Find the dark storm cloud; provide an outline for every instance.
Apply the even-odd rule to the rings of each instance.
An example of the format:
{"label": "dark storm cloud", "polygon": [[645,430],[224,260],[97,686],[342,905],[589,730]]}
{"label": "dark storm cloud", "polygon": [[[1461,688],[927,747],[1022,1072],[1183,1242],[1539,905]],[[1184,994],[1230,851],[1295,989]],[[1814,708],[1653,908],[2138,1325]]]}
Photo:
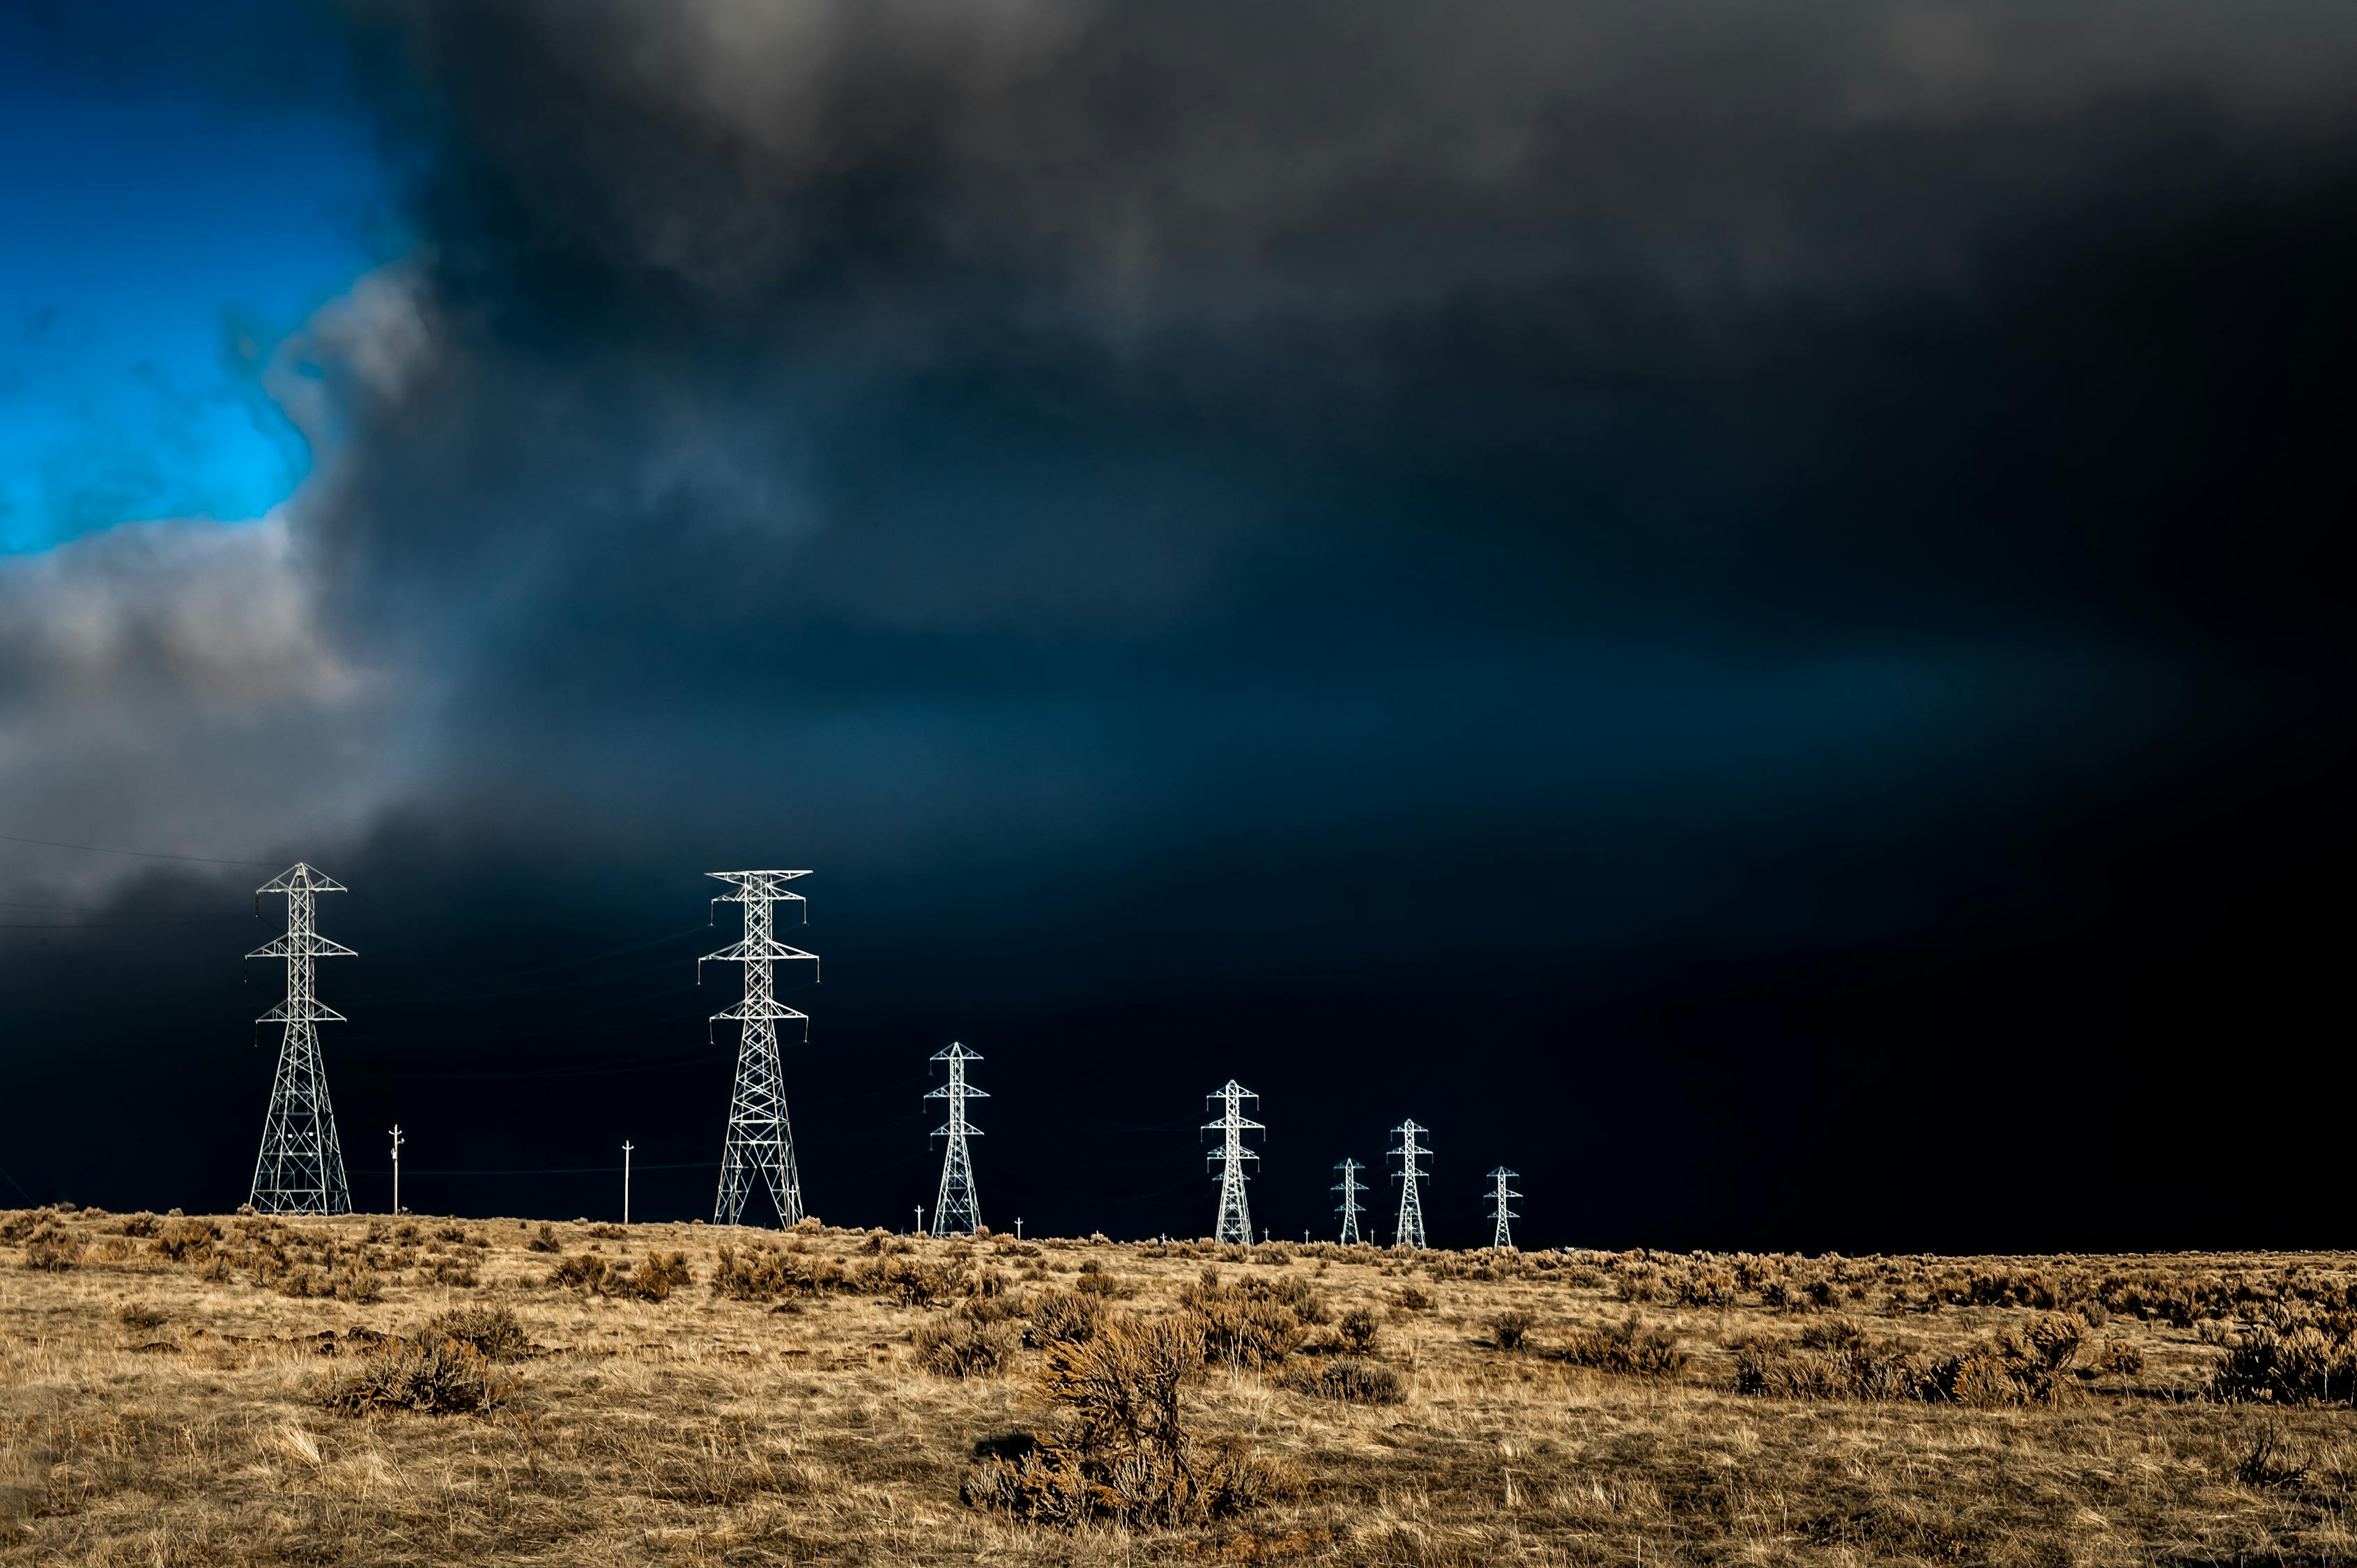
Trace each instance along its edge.
{"label": "dark storm cloud", "polygon": [[[2034,772],[2082,747],[2136,768],[2220,655],[2335,638],[2281,626],[2274,564],[2253,585],[2219,562],[2212,509],[2288,545],[2306,522],[2253,495],[2254,469],[2298,489],[2330,434],[2310,412],[2344,375],[2328,338],[2297,341],[2291,322],[2339,306],[2356,23],[2324,5],[2230,17],[2205,7],[800,5],[364,7],[394,123],[425,151],[414,282],[429,343],[390,396],[358,384],[347,488],[320,518],[340,620],[402,643],[447,687],[455,747],[523,796],[552,746],[625,813],[663,776],[640,758],[701,748],[790,781],[717,785],[724,821],[787,801],[837,855],[875,841],[885,800],[900,837],[935,851],[1101,833],[1200,848],[1278,813],[1288,834],[1381,837],[1453,814],[1502,812],[1542,855],[1583,836],[1582,817],[1652,816],[1660,854],[1760,788],[1803,839],[1856,799],[1906,819],[1975,809],[1939,776],[1996,760]],[[2224,432],[2229,450],[2189,448],[2188,426]]]}

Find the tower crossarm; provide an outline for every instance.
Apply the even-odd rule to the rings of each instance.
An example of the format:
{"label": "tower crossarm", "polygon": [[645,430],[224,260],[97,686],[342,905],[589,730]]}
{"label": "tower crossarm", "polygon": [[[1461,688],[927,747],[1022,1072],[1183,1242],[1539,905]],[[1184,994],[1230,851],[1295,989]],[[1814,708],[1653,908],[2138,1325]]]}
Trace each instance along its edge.
{"label": "tower crossarm", "polygon": [[315,1000],[281,1002],[255,1019],[255,1023],[282,1022],[301,1019],[315,1021],[349,1021],[343,1015]]}
{"label": "tower crossarm", "polygon": [[249,959],[358,956],[354,950],[309,931],[301,932],[288,931],[245,955]]}

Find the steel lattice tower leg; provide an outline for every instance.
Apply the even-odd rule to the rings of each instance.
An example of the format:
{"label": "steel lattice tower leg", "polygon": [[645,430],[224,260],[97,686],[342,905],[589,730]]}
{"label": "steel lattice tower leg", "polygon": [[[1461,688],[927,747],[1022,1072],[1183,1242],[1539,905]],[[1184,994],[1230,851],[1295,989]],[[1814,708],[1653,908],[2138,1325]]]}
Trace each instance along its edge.
{"label": "steel lattice tower leg", "polygon": [[1244,1147],[1243,1138],[1247,1131],[1265,1131],[1262,1123],[1243,1118],[1240,1111],[1243,1100],[1259,1098],[1232,1079],[1218,1091],[1205,1099],[1222,1102],[1225,1110],[1218,1121],[1205,1124],[1204,1131],[1218,1130],[1223,1133],[1222,1149],[1206,1158],[1222,1162],[1222,1190],[1214,1236],[1219,1240],[1250,1246],[1253,1237],[1247,1202],[1245,1161],[1258,1159],[1257,1154]]}
{"label": "steel lattice tower leg", "polygon": [[939,1192],[930,1230],[934,1238],[979,1230],[978,1203],[967,1139],[982,1133],[965,1119],[964,1103],[968,1098],[987,1098],[988,1094],[966,1082],[963,1064],[981,1056],[954,1042],[931,1059],[949,1063],[949,1083],[928,1093],[927,1098],[949,1101],[949,1121],[932,1135],[948,1139]]}
{"label": "steel lattice tower leg", "polygon": [[247,957],[285,959],[287,965],[287,995],[255,1022],[284,1022],[285,1029],[249,1202],[264,1213],[347,1213],[351,1205],[316,1026],[319,1021],[343,1021],[342,1015],[317,1001],[314,987],[314,961],[320,957],[354,956],[352,950],[316,933],[314,895],[348,889],[305,864],[299,863],[256,890],[256,913],[263,893],[284,893],[287,901],[288,931]]}
{"label": "steel lattice tower leg", "polygon": [[1402,1160],[1402,1169],[1395,1177],[1402,1182],[1401,1200],[1394,1233],[1394,1246],[1422,1251],[1426,1245],[1425,1221],[1421,1203],[1420,1184],[1428,1173],[1422,1171],[1419,1162],[1430,1153],[1417,1143],[1418,1134],[1429,1132],[1408,1119],[1396,1130],[1401,1139],[1401,1147],[1390,1151],[1390,1156]]}
{"label": "steel lattice tower leg", "polygon": [[1494,1184],[1491,1197],[1494,1227],[1493,1248],[1500,1250],[1513,1250],[1508,1220],[1519,1217],[1508,1208],[1509,1199],[1523,1196],[1509,1189],[1508,1182],[1517,1177],[1518,1174],[1501,1165],[1488,1175]]}
{"label": "steel lattice tower leg", "polygon": [[1347,1158],[1333,1167],[1342,1173],[1342,1180],[1330,1189],[1344,1195],[1337,1211],[1342,1216],[1340,1242],[1344,1245],[1361,1245],[1359,1216],[1364,1209],[1358,1200],[1358,1194],[1364,1189],[1357,1178],[1357,1172],[1363,1168],[1353,1159]]}
{"label": "steel lattice tower leg", "polygon": [[704,961],[740,962],[744,965],[744,999],[740,1004],[712,1015],[714,1021],[737,1020],[742,1024],[737,1075],[727,1124],[714,1222],[737,1224],[757,1176],[767,1187],[783,1229],[796,1224],[805,1216],[784,1092],[776,1025],[780,1019],[802,1021],[807,1040],[808,1016],[775,1000],[772,964],[780,961],[817,961],[816,956],[779,943],[772,935],[772,903],[788,901],[807,906],[802,897],[783,889],[788,880],[809,875],[808,871],[740,871],[706,874],[736,886],[737,890],[710,901],[740,903],[744,910],[744,940],[698,961],[698,983]]}

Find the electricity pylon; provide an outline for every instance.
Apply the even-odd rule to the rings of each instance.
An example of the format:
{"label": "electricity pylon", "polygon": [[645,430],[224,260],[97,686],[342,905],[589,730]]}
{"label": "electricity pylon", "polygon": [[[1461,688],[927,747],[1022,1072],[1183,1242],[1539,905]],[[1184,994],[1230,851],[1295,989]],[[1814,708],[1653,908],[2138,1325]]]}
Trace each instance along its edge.
{"label": "electricity pylon", "polygon": [[714,1222],[737,1225],[757,1176],[767,1186],[782,1230],[805,1217],[782,1082],[776,1026],[779,1019],[800,1020],[808,1037],[808,1016],[774,999],[772,963],[780,961],[817,961],[816,956],[781,944],[772,935],[772,903],[792,901],[807,907],[802,896],[784,890],[784,884],[810,872],[762,870],[706,873],[737,887],[709,902],[738,902],[744,908],[744,940],[698,961],[698,984],[704,961],[727,961],[744,964],[744,1000],[711,1016],[714,1021],[741,1020],[740,1046]]}
{"label": "electricity pylon", "polygon": [[284,893],[287,901],[287,932],[246,957],[286,960],[287,997],[255,1022],[284,1022],[284,1035],[249,1201],[261,1213],[350,1213],[349,1191],[315,1025],[322,1021],[344,1021],[344,1016],[317,1001],[312,966],[317,957],[356,956],[352,950],[317,935],[315,925],[314,895],[349,889],[302,862],[256,889],[256,914],[263,893]]}
{"label": "electricity pylon", "polygon": [[1347,1158],[1333,1167],[1342,1173],[1342,1180],[1330,1189],[1344,1194],[1337,1211],[1342,1216],[1340,1241],[1343,1245],[1357,1245],[1361,1243],[1358,1218],[1364,1208],[1358,1200],[1358,1194],[1364,1190],[1355,1173],[1363,1168],[1354,1159]]}
{"label": "electricity pylon", "polygon": [[1253,1237],[1246,1196],[1244,1161],[1258,1159],[1257,1154],[1245,1148],[1242,1138],[1247,1131],[1265,1131],[1262,1123],[1243,1117],[1240,1105],[1243,1100],[1259,1098],[1231,1078],[1222,1090],[1205,1099],[1222,1102],[1225,1111],[1219,1120],[1206,1124],[1203,1130],[1219,1130],[1224,1134],[1221,1150],[1206,1157],[1222,1163],[1222,1188],[1215,1236],[1219,1241],[1250,1246]]}
{"label": "electricity pylon", "polygon": [[988,1098],[987,1092],[967,1084],[964,1069],[966,1061],[982,1059],[978,1054],[955,1042],[931,1059],[949,1062],[948,1084],[929,1092],[927,1098],[949,1101],[949,1121],[932,1135],[949,1139],[930,1234],[937,1238],[955,1233],[972,1233],[979,1230],[978,1202],[967,1139],[982,1133],[965,1119],[964,1105],[968,1098]]}
{"label": "electricity pylon", "polygon": [[1494,1222],[1493,1248],[1500,1250],[1513,1250],[1508,1220],[1519,1217],[1508,1208],[1509,1199],[1523,1196],[1510,1189],[1508,1182],[1517,1177],[1518,1174],[1501,1165],[1488,1175],[1495,1186],[1490,1197]]}
{"label": "electricity pylon", "polygon": [[1429,1132],[1410,1120],[1405,1121],[1395,1130],[1401,1139],[1401,1146],[1389,1152],[1389,1156],[1402,1160],[1402,1170],[1394,1176],[1403,1184],[1394,1236],[1394,1246],[1422,1251],[1426,1245],[1425,1222],[1421,1205],[1420,1182],[1429,1174],[1422,1170],[1419,1162],[1430,1154],[1417,1143],[1418,1134]]}

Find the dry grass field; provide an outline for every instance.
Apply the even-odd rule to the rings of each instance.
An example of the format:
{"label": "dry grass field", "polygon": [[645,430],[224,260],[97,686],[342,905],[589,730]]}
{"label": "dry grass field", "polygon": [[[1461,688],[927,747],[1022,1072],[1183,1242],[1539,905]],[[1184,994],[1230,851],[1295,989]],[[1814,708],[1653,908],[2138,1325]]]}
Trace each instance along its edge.
{"label": "dry grass field", "polygon": [[985,1238],[940,1243],[809,1225],[796,1232],[356,1216],[297,1221],[42,1210],[0,1216],[0,1560],[29,1563],[2338,1563],[2354,1558],[2357,1259],[2343,1254],[1986,1259],[1455,1253]]}

